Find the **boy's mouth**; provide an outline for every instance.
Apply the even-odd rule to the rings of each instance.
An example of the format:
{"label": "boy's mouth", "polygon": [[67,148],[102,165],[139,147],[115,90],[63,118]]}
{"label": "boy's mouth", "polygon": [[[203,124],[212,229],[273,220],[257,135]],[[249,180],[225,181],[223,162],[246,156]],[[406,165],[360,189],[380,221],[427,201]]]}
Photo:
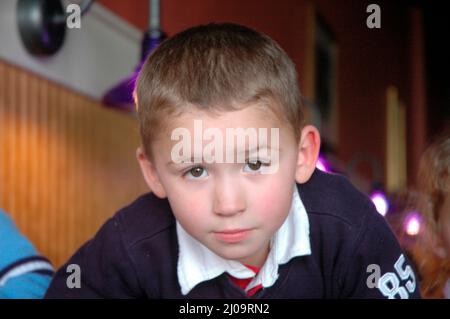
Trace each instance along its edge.
{"label": "boy's mouth", "polygon": [[220,241],[228,243],[236,243],[241,241],[245,239],[248,235],[252,229],[233,229],[229,230],[225,230],[216,232],[214,232],[215,237]]}

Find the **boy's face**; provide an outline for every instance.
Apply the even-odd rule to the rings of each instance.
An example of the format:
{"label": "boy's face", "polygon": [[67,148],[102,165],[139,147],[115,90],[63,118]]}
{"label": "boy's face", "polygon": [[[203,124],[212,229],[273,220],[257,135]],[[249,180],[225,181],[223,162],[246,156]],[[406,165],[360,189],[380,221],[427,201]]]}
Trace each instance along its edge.
{"label": "boy's face", "polygon": [[[167,196],[170,205],[177,220],[188,233],[219,256],[255,266],[262,266],[267,256],[271,237],[284,222],[290,210],[298,163],[299,146],[289,125],[281,124],[271,112],[256,105],[252,105],[236,111],[223,112],[218,117],[196,110],[181,115],[172,122],[169,131],[161,135],[152,146],[153,162],[147,166],[140,164],[145,173],[158,180],[161,190],[155,193],[161,197]],[[181,158],[174,158],[175,145],[180,145],[180,140],[171,140],[171,134],[178,128],[185,128],[189,131],[193,142],[196,131],[195,124],[201,121],[203,133],[212,127],[223,135],[223,143],[214,143],[214,154],[225,154],[233,149],[235,162],[224,161],[218,162],[205,161],[205,148],[213,139],[201,141],[200,147],[191,146],[191,152],[184,152],[182,156],[191,154],[195,158],[195,162],[184,157],[190,163],[179,163]],[[266,143],[261,143],[262,139],[257,141],[259,148],[267,147],[267,156],[259,159],[257,151],[249,151],[249,143],[230,145],[226,139],[227,130],[239,128],[266,129],[268,138]],[[279,139],[271,140],[270,131],[279,128]],[[245,163],[238,162],[236,155],[240,152],[245,155]],[[269,170],[272,165],[277,165],[277,169]],[[271,164],[271,160],[278,161]]]}

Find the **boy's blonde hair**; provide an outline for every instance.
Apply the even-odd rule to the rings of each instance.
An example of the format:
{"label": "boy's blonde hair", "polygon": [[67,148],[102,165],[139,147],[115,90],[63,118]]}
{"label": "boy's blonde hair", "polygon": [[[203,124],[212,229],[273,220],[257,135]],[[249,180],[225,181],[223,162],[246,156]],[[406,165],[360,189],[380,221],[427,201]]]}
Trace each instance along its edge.
{"label": "boy's blonde hair", "polygon": [[177,34],[161,43],[146,60],[139,74],[134,93],[138,114],[142,143],[147,156],[151,156],[150,149],[151,144],[167,125],[169,119],[182,113],[190,107],[216,114],[220,111],[238,110],[237,104],[244,105],[254,102],[258,102],[267,107],[281,120],[290,125],[298,142],[303,122],[300,94],[295,66],[291,60],[279,45],[269,37],[244,26],[226,23],[227,24],[211,24],[194,27]]}

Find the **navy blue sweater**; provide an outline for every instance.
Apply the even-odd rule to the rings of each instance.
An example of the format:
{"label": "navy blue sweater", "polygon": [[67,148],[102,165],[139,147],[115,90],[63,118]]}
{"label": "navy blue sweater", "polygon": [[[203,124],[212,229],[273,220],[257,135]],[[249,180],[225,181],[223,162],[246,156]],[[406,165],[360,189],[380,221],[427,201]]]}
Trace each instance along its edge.
{"label": "navy blue sweater", "polygon": [[[311,255],[298,257],[279,267],[279,277],[273,286],[261,290],[251,298],[381,298],[420,297],[417,278],[412,271],[409,261],[403,254],[395,237],[382,216],[378,214],[369,198],[355,189],[346,178],[316,170],[308,182],[297,186],[308,215],[310,226]],[[249,298],[244,291],[231,282],[227,274],[199,284],[185,296],[181,294],[177,278],[177,266],[178,246],[175,220],[167,200],[158,198],[152,194],[145,194],[128,206],[122,209],[104,224],[93,239],[84,244],[56,274],[46,294],[48,298]],[[67,271],[69,264],[77,264],[81,270],[80,287],[69,288],[66,281],[73,273]]]}

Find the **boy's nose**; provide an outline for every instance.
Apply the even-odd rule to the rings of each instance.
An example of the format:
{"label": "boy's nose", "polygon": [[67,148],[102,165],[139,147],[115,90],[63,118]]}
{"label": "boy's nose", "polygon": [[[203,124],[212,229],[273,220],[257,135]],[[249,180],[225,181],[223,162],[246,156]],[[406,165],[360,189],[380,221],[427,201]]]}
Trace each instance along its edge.
{"label": "boy's nose", "polygon": [[246,207],[244,198],[243,193],[239,186],[231,180],[226,181],[221,181],[215,185],[215,190],[213,208],[215,214],[226,216],[231,216],[244,212]]}

